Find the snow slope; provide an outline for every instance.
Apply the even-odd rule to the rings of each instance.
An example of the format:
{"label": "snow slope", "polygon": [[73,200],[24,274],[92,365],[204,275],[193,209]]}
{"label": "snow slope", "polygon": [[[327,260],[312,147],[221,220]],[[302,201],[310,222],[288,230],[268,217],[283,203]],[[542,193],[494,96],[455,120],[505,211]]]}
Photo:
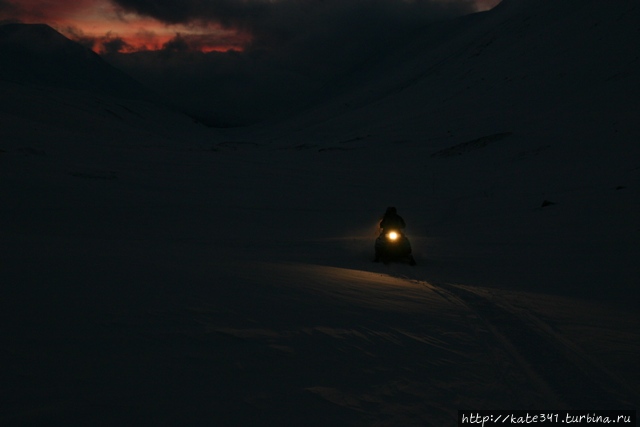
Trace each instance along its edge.
{"label": "snow slope", "polygon": [[[436,109],[434,97],[421,97],[420,87],[441,88],[442,94],[460,84],[452,64],[435,84],[424,79],[413,88],[367,102],[329,120],[322,109],[262,129],[211,131],[163,108],[84,91],[2,82],[0,124],[0,259],[0,357],[1,425],[248,425],[455,426],[458,409],[638,408],[640,377],[636,362],[640,347],[637,303],[640,183],[636,126],[630,119],[637,110],[634,80],[623,75],[611,84],[583,76],[590,100],[615,86],[616,105],[584,101],[582,90],[569,91],[562,101],[581,108],[551,110],[552,100],[541,93],[539,115],[522,114],[505,106],[503,120],[490,122],[491,109],[481,110],[466,96],[437,123],[411,120],[408,111]],[[388,205],[396,205],[407,222],[418,266],[371,263],[377,219]],[[567,3],[528,2],[519,9],[512,0],[494,13],[469,17],[468,38],[512,13],[551,20]],[[415,73],[414,61],[432,61],[434,52],[411,56],[409,65],[397,60],[399,76]],[[478,58],[508,56],[515,44],[490,45]],[[540,61],[563,58],[540,45]],[[371,78],[370,87],[385,93],[388,81]],[[496,84],[497,98],[509,95],[508,82]],[[587,19],[577,13],[567,31]],[[596,46],[600,55],[611,39],[604,39]],[[393,110],[403,121],[383,118]]]}
{"label": "snow slope", "polygon": [[610,138],[614,132],[637,132],[636,121],[640,91],[638,66],[640,43],[637,27],[640,12],[635,1],[577,3],[564,1],[545,3],[507,0],[491,11],[468,16],[427,28],[386,60],[364,65],[355,76],[347,74],[322,90],[327,101],[287,118],[271,137],[284,143],[297,140],[340,141],[345,135],[370,141],[394,141],[411,140],[442,147],[471,138],[470,131],[482,135],[498,130],[536,132],[538,138],[558,136],[579,138],[597,131],[600,137]]}

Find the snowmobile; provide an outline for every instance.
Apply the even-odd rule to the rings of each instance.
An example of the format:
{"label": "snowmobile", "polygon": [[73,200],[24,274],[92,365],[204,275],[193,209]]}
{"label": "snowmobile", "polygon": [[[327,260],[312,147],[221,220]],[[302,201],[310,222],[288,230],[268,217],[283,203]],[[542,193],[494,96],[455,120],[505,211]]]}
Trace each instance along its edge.
{"label": "snowmobile", "polygon": [[410,243],[407,237],[399,230],[395,230],[382,230],[375,242],[375,262],[381,261],[386,264],[390,262],[406,262],[412,265],[416,265],[416,261],[412,255],[412,251]]}

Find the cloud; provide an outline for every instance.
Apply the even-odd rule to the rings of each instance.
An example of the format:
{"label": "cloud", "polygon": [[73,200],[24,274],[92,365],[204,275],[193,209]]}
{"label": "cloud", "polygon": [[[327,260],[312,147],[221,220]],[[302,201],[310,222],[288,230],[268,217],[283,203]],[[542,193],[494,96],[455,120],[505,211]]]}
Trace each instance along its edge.
{"label": "cloud", "polygon": [[135,47],[121,37],[109,32],[100,36],[89,35],[84,33],[80,28],[72,25],[68,25],[58,29],[65,35],[65,36],[90,49],[103,54],[112,54],[130,52],[136,51],[141,49]]}
{"label": "cloud", "polygon": [[82,30],[77,27],[70,25],[63,28],[59,29],[65,36],[90,49],[94,49],[98,41],[96,37],[86,35]]}
{"label": "cloud", "polygon": [[[248,48],[278,50],[285,53],[287,47],[297,48],[302,45],[322,47],[322,43],[333,43],[338,40],[365,39],[372,37],[377,41],[399,32],[405,32],[432,21],[472,11],[479,5],[498,0],[56,0],[0,0],[0,20],[12,20],[47,23],[58,29],[69,26],[80,28],[94,37],[104,37],[106,33],[119,34],[121,51],[132,48],[144,50],[165,47],[175,49],[179,39],[171,41],[178,33],[190,40],[186,47],[208,51],[230,49],[239,50]],[[133,28],[143,29],[155,34],[155,40],[144,39],[132,33]]]}
{"label": "cloud", "polygon": [[101,47],[101,53],[106,54],[124,52],[130,52],[134,49],[130,44],[123,39],[119,37],[108,37],[100,40]]}
{"label": "cloud", "polygon": [[21,23],[23,20],[23,14],[21,10],[17,5],[10,1],[0,0],[0,25],[10,23]]}
{"label": "cloud", "polygon": [[174,52],[186,52],[191,50],[191,46],[183,36],[177,35],[176,37],[167,42],[163,46],[163,50]]}
{"label": "cloud", "polygon": [[205,51],[243,49],[251,39],[245,31],[215,22],[205,15],[200,19],[183,16],[184,19],[167,19],[161,11],[171,14],[184,10],[183,5],[177,2],[171,7],[152,8],[155,13],[138,13],[134,11],[141,8],[123,7],[109,0],[0,0],[0,22],[46,23],[60,31],[67,36],[98,52],[111,52],[116,49],[120,52],[129,52],[135,50],[152,50],[165,48],[174,49],[182,39],[172,40],[180,34],[188,42],[186,47]]}
{"label": "cloud", "polygon": [[0,0],[0,24],[6,22],[15,22],[19,21],[19,14],[16,5],[11,2],[4,0]]}
{"label": "cloud", "polygon": [[207,0],[203,1],[195,0],[180,1],[176,0],[114,0],[112,2],[128,12],[132,12],[140,15],[152,17],[160,21],[170,24],[181,24],[192,23],[215,22],[227,26],[238,26],[242,27],[244,22],[252,22],[271,9],[272,2],[261,0]]}
{"label": "cloud", "polygon": [[313,34],[334,33],[337,29],[356,37],[374,31],[380,33],[408,26],[412,27],[455,15],[476,11],[476,1],[468,0],[269,0],[112,0],[114,4],[121,8],[124,12],[150,17],[169,25],[191,25],[204,28],[212,25],[234,31],[239,34],[251,34],[251,39],[262,47],[306,39]]}
{"label": "cloud", "polygon": [[162,50],[176,53],[185,52],[212,52],[210,51],[226,52],[232,50],[238,51],[243,49],[244,45],[248,44],[248,41],[243,41],[240,37],[234,36],[226,37],[223,35],[213,33],[197,34],[187,34],[177,33],[175,37],[162,44]]}

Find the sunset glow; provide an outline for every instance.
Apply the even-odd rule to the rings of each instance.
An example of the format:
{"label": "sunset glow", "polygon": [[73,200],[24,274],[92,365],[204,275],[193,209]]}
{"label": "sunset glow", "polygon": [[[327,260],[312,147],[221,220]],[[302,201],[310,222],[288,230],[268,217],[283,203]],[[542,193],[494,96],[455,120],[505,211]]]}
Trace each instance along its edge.
{"label": "sunset glow", "polygon": [[198,25],[166,24],[155,19],[141,16],[123,11],[107,0],[83,0],[63,1],[41,0],[9,0],[4,8],[0,10],[0,21],[15,21],[27,23],[46,23],[66,36],[83,44],[98,53],[113,52],[129,52],[178,48],[205,52],[234,50],[241,51],[252,40],[249,35],[230,29],[225,29],[218,25],[202,23]]}
{"label": "sunset glow", "polygon": [[119,21],[87,23],[81,22],[56,22],[51,25],[67,37],[80,41],[89,41],[93,50],[99,53],[103,53],[109,50],[115,50],[121,52],[129,52],[162,49],[179,40],[184,42],[185,48],[204,52],[237,50],[241,51],[250,38],[231,32],[215,29],[207,33],[182,26],[168,26],[152,20],[141,19],[136,21],[123,22]]}
{"label": "sunset glow", "polygon": [[[99,53],[123,53],[158,50],[211,52],[216,51],[244,51],[254,40],[266,40],[277,45],[284,40],[297,36],[303,39],[314,31],[319,34],[337,30],[336,23],[352,19],[354,29],[363,25],[358,13],[350,16],[357,8],[338,0],[300,2],[296,0],[265,1],[261,0],[230,0],[223,2],[213,0],[157,1],[135,0],[0,0],[0,22],[44,23],[49,25],[68,37]],[[370,10],[376,10],[382,19],[396,20],[401,29],[404,23],[414,22],[413,16],[421,14],[428,16],[446,9],[443,5],[464,5],[467,13],[487,10],[498,4],[501,0],[426,0],[407,3],[401,0],[387,0],[377,9],[373,3]],[[358,4],[364,11],[370,7],[365,4]]]}

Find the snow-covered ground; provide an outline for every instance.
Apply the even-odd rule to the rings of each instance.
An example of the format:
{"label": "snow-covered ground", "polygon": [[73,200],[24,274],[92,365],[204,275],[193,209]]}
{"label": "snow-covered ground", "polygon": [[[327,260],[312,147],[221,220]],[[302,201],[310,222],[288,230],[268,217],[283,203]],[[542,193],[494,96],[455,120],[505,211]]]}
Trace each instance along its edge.
{"label": "snow-covered ground", "polygon": [[[621,60],[614,79],[580,77],[585,86],[556,97],[540,92],[533,112],[501,103],[508,96],[527,97],[526,84],[512,94],[508,83],[496,84],[494,102],[484,110],[464,96],[454,109],[432,121],[428,111],[440,111],[428,93],[453,91],[468,80],[451,75],[460,63],[443,66],[441,80],[417,83],[422,89],[393,91],[381,76],[343,96],[361,103],[332,109],[330,103],[268,127],[220,131],[204,128],[185,117],[151,104],[65,89],[0,82],[0,237],[1,425],[265,425],[455,426],[458,409],[636,409],[640,400],[638,287],[640,275],[640,184],[637,59]],[[388,205],[395,205],[406,221],[418,266],[371,263],[377,220]],[[525,18],[554,20],[564,15],[537,2],[511,3],[494,13],[473,17],[477,29]],[[457,58],[485,57],[487,65],[518,44],[500,35],[486,52]],[[637,16],[636,6],[612,6],[611,16]],[[549,48],[546,55],[568,69],[574,60]],[[608,14],[600,14],[603,33],[615,38]],[[561,81],[544,74],[538,87],[559,87]],[[416,60],[403,68],[398,60],[397,75],[414,73]],[[568,20],[574,29],[587,18],[579,14]],[[603,37],[593,48],[603,53],[610,40]],[[503,120],[483,120],[501,113]]]}

